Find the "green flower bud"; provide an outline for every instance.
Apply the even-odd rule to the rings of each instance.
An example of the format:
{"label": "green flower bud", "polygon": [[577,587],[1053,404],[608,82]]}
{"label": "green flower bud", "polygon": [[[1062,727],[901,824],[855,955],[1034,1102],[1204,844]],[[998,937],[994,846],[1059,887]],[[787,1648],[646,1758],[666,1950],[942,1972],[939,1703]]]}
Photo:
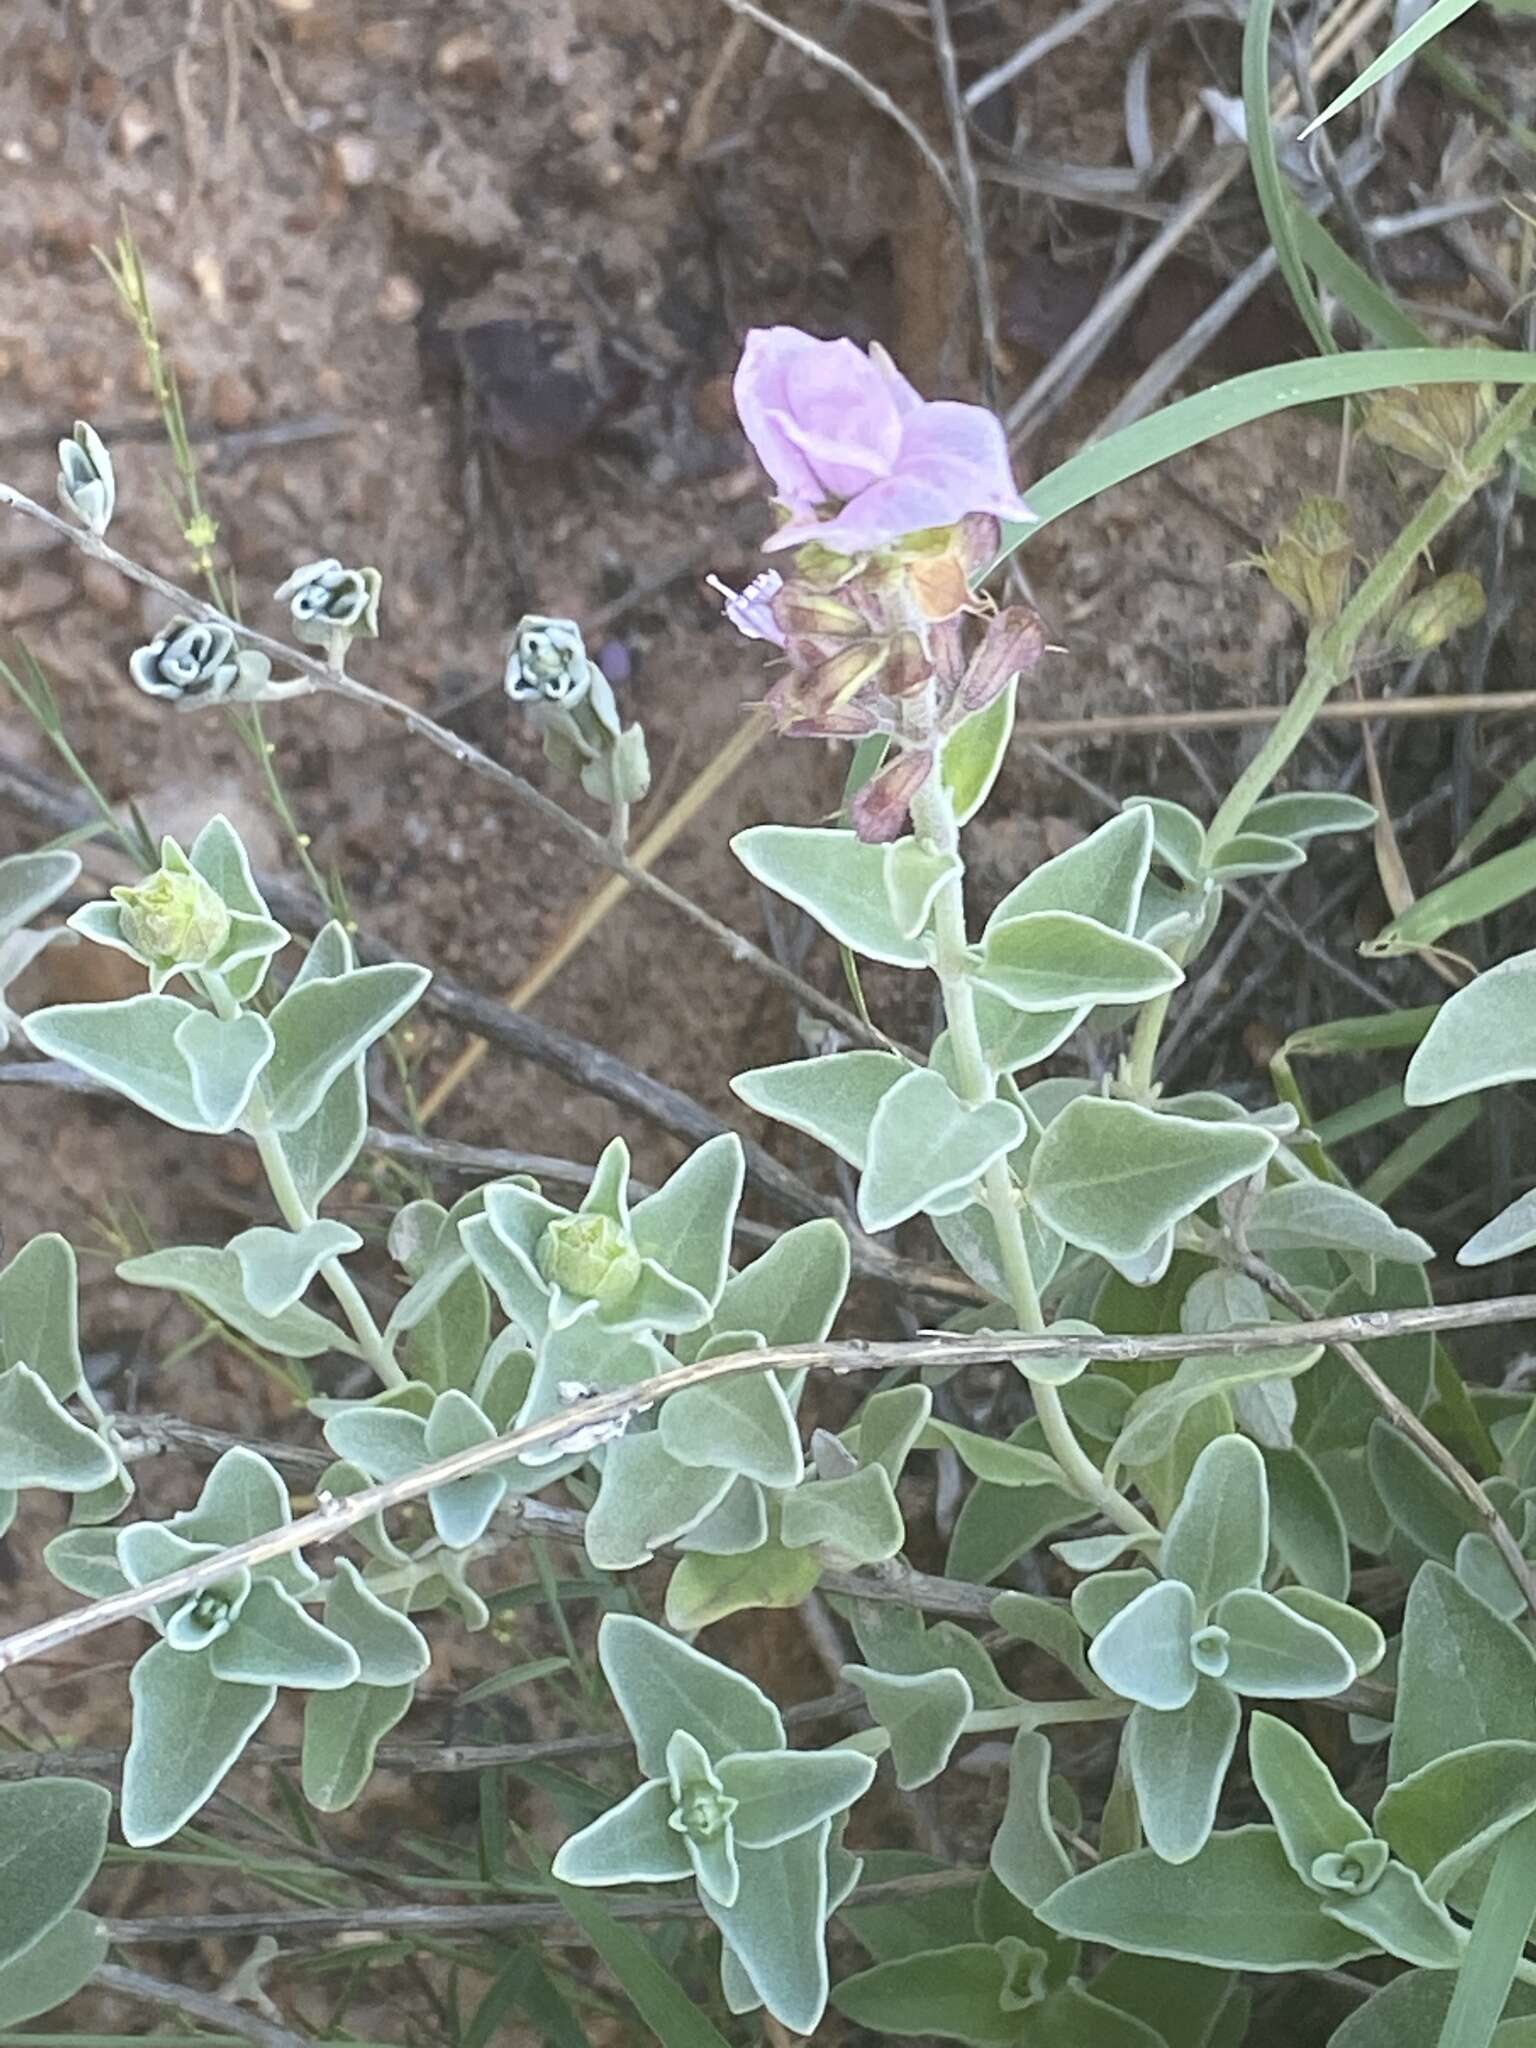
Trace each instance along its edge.
{"label": "green flower bud", "polygon": [[377,637],[381,574],[374,568],[350,569],[332,557],[298,567],[274,593],[275,601],[288,604],[296,635],[308,644],[343,648],[355,636]]}
{"label": "green flower bud", "polygon": [[669,1826],[675,1831],[699,1841],[710,1841],[726,1833],[739,1802],[723,1792],[720,1788],[705,1781],[694,1781],[682,1787],[677,1806],[669,1817]]}
{"label": "green flower bud", "polygon": [[1304,498],[1292,520],[1280,529],[1274,545],[1256,560],[1277,592],[1299,612],[1310,628],[1329,625],[1337,618],[1346,600],[1355,550],[1349,508],[1340,500],[1320,496]]}
{"label": "green flower bud", "polygon": [[537,700],[573,710],[592,690],[596,672],[587,655],[579,626],[572,620],[528,614],[519,621],[506,662],[503,681],[504,693],[514,702]]}
{"label": "green flower bud", "polygon": [[57,443],[60,469],[57,486],[60,500],[97,537],[105,534],[115,506],[115,476],[110,454],[90,423],[76,421],[72,437]]}
{"label": "green flower bud", "polygon": [[641,1258],[616,1221],[601,1214],[585,1214],[558,1218],[547,1227],[536,1252],[539,1270],[548,1283],[575,1297],[595,1300],[604,1307],[622,1302],[633,1291],[641,1274]]}
{"label": "green flower bud", "polygon": [[110,892],[120,907],[122,935],[152,967],[203,966],[215,959],[226,943],[230,929],[230,912],[221,897],[199,874],[162,868],[139,887],[116,887]]}
{"label": "green flower bud", "polygon": [[1394,616],[1388,629],[1388,641],[1393,650],[1410,655],[1433,651],[1461,629],[1478,622],[1487,606],[1480,580],[1471,572],[1458,572],[1439,577],[1409,598]]}
{"label": "green flower bud", "polygon": [[1488,419],[1493,407],[1493,386],[1487,383],[1415,387],[1376,394],[1367,405],[1363,421],[1363,433],[1376,443],[1440,471],[1457,465]]}

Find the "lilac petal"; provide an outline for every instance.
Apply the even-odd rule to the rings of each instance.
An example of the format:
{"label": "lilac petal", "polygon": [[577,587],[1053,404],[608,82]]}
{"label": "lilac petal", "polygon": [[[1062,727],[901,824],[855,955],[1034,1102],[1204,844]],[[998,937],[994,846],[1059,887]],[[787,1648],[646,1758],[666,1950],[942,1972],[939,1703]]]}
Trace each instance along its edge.
{"label": "lilac petal", "polygon": [[715,575],[706,576],[705,582],[724,599],[723,615],[745,637],[783,647],[786,637],[774,616],[773,601],[783,586],[783,578],[775,571],[768,570],[758,573],[741,593],[734,591]]}
{"label": "lilac petal", "polygon": [[873,341],[869,348],[869,358],[883,378],[898,411],[903,417],[922,408],[925,402],[916,389],[899,369],[890,355],[879,342]]}
{"label": "lilac petal", "polygon": [[899,429],[878,446],[863,447],[855,438],[820,431],[786,414],[773,414],[774,425],[790,445],[799,450],[822,483],[817,502],[852,498],[891,472],[892,465],[885,448],[894,456]]}
{"label": "lilac petal", "polygon": [[787,365],[800,352],[825,346],[793,328],[753,329],[747,336],[733,382],[733,396],[737,414],[747,438],[780,497],[793,508],[814,506],[825,495],[821,482],[799,450],[783,436],[777,422],[785,413]]}
{"label": "lilac petal", "polygon": [[1008,518],[1026,520],[1033,517],[1014,485],[1006,435],[1001,422],[985,408],[951,401],[934,401],[903,420],[901,450],[895,466],[896,474],[951,478],[957,488],[962,469],[970,478],[967,502],[956,507],[955,518],[969,512],[993,512]]}
{"label": "lilac petal", "polygon": [[798,519],[777,530],[763,544],[768,552],[813,541],[842,553],[862,553],[881,547],[917,532],[952,522],[967,507],[954,507],[952,495],[919,478],[899,475],[878,481],[849,502],[833,519],[825,521]]}

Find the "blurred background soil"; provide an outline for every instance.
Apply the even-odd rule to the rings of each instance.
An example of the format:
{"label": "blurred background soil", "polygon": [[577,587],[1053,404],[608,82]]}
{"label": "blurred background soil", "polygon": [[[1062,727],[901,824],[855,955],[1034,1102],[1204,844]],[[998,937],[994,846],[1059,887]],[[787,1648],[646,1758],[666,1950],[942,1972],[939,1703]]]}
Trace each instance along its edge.
{"label": "blurred background soil", "polygon": [[[843,79],[711,0],[13,0],[0,13],[0,475],[51,501],[56,436],[88,417],[117,456],[119,547],[190,584],[145,372],[98,257],[123,217],[138,239],[246,616],[280,631],[270,593],[295,563],[326,554],[383,571],[383,638],[355,651],[355,672],[551,788],[537,741],[498,693],[503,637],[524,610],[578,618],[649,736],[656,789],[636,821],[641,835],[729,739],[764,686],[763,652],[722,625],[703,577],[754,574],[768,509],[728,399],[742,332],[772,321],[884,342],[925,390],[974,399],[982,388],[966,245],[908,137]],[[1337,420],[1300,411],[1235,434],[1052,525],[1023,561],[1054,644],[1020,704],[1025,719],[1211,709],[1282,700],[1298,667],[1297,621],[1245,562],[1304,493],[1334,488]],[[1004,401],[1037,387],[1107,283],[1233,147],[1199,95],[1234,91],[1239,14],[1125,0],[978,110]],[[321,869],[341,874],[364,930],[484,992],[513,988],[600,879],[562,836],[394,725],[326,696],[269,713],[276,767]],[[111,1244],[221,1239],[260,1207],[245,1160],[151,1127],[131,1111],[15,1087],[0,1093],[0,1222],[8,1253],[39,1228],[65,1228],[86,1253],[85,1337],[112,1398],[258,1434],[311,1432],[281,1387],[217,1345],[163,1372],[186,1318],[111,1279]],[[72,739],[108,794],[183,837],[222,808],[268,873],[301,879],[248,755],[220,716],[176,717],[128,687],[125,657],[166,616],[163,604],[17,518],[0,521],[0,647],[19,634],[54,680]],[[794,1010],[656,903],[626,900],[537,999],[532,1010],[737,1121],[728,1076],[798,1049]],[[1304,953],[1273,923],[1199,1000],[1222,1018],[1182,1077],[1261,1085],[1268,1050],[1309,1017],[1362,1007],[1353,946],[1388,914],[1362,846],[1288,880],[1283,903],[1312,941]],[[1207,809],[1254,735],[1017,745],[971,850],[983,902],[1106,814],[1097,790],[1155,789]],[[1091,369],[1034,412],[1018,450],[1023,483],[1071,453],[1264,242],[1247,174],[1188,232]],[[659,871],[727,920],[800,958],[724,850],[731,832],[764,819],[815,821],[835,808],[845,761],[818,745],[770,742],[687,827]],[[435,1117],[437,1135],[588,1160],[620,1128],[651,1178],[679,1156],[670,1138],[495,1051]],[[784,19],[842,55],[947,147],[927,4],[797,0]],[[1511,312],[1503,213],[1483,233],[1416,233],[1389,245],[1393,279],[1432,313],[1497,330]],[[1369,189],[1378,214],[1476,180],[1462,114],[1414,83],[1380,146]],[[93,1644],[88,1671],[52,1670],[15,1725],[73,1742],[122,1738],[122,1663],[103,1685]],[[1387,774],[1405,807],[1465,778],[1468,802],[1498,764],[1434,728],[1392,741]],[[1304,337],[1272,284],[1196,363],[1194,384],[1301,353]],[[971,79],[1058,16],[1052,0],[953,0],[962,79]],[[802,1628],[774,1616],[747,1632],[784,1698],[827,1688]],[[53,948],[29,987],[35,999],[121,994],[114,955]],[[1371,455],[1354,472],[1362,530],[1387,532],[1421,486]],[[1,1550],[8,1623],[58,1595],[31,1571],[44,1513]],[[0,699],[0,757],[53,776],[58,762],[19,710]],[[435,1696],[508,1654],[444,1626]],[[122,1880],[131,1907],[226,1894],[143,1866]],[[424,1019],[408,1048],[424,1091],[461,1048],[456,1032]],[[1415,962],[1369,970],[1388,999],[1433,1001],[1439,985]],[[1336,787],[1358,740],[1320,738],[1300,762],[1302,778]],[[45,836],[23,808],[0,797],[0,855]],[[388,1833],[406,1788],[378,1780],[357,1827]],[[1510,612],[1526,604],[1519,509],[1507,524]],[[881,1018],[916,1033],[910,992],[876,981]],[[193,1474],[169,1459],[145,1487],[175,1505]],[[417,1826],[460,1782],[425,1780],[411,1791]],[[1429,872],[1451,842],[1434,822],[1409,852]],[[804,970],[835,991],[837,959],[819,946]],[[1525,46],[1494,51],[1518,100]],[[867,1304],[870,1335],[902,1327],[881,1296]],[[181,1950],[190,1978],[211,1982],[223,1961]],[[1497,651],[1488,684],[1516,679]]]}

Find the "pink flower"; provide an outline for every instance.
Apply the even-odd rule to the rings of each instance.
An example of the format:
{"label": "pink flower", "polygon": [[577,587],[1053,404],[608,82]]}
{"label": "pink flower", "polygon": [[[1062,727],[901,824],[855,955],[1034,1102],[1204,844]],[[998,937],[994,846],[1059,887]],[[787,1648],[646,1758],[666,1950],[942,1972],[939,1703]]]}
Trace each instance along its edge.
{"label": "pink flower", "polygon": [[864,553],[930,528],[952,525],[973,512],[1026,522],[1034,517],[1014,486],[1004,427],[983,407],[923,399],[877,343],[865,353],[849,340],[822,341],[787,326],[749,332],[733,385],[740,422],[791,518],[764,543],[771,551],[815,541],[839,553]]}

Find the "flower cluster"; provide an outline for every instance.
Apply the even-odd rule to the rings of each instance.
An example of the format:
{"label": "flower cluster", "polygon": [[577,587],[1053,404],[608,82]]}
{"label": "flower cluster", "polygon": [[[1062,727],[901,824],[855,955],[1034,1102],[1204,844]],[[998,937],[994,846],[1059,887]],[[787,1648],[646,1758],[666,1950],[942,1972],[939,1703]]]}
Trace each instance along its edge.
{"label": "flower cluster", "polygon": [[982,407],[922,399],[878,345],[865,354],[849,341],[823,342],[784,327],[749,334],[734,384],[738,414],[789,518],[764,545],[797,550],[789,578],[765,571],[740,595],[719,584],[727,615],[744,635],[778,645],[788,664],[766,700],[787,736],[856,739],[887,735],[886,761],[855,796],[850,815],[861,839],[876,842],[898,839],[949,735],[1035,664],[1045,647],[1042,621],[1028,605],[997,611],[974,588],[1000,547],[999,520],[1032,517],[1013,485],[1002,424]]}

